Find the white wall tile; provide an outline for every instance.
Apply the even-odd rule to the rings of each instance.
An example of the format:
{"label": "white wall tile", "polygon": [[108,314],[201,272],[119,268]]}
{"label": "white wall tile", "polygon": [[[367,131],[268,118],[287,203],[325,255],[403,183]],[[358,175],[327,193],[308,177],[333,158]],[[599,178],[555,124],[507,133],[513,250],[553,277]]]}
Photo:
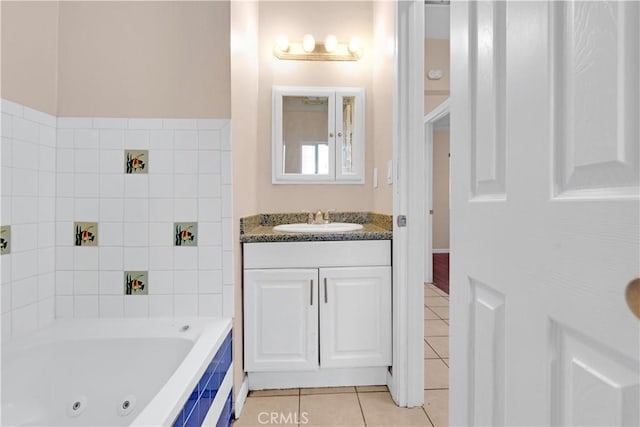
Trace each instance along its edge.
{"label": "white wall tile", "polygon": [[[99,218],[101,222],[108,221],[116,221],[120,222],[124,220],[124,200],[119,198],[100,198],[100,205]],[[101,182],[103,181],[101,178]]]}
{"label": "white wall tile", "polygon": [[172,295],[149,295],[149,317],[173,317],[174,303],[174,299]]}
{"label": "white wall tile", "polygon": [[178,317],[181,316],[197,316],[198,312],[198,296],[194,294],[188,294],[184,295],[174,295],[174,316]]}
{"label": "white wall tile", "polygon": [[[74,174],[75,190],[75,197],[88,197],[90,198],[99,196],[99,175],[91,173],[83,173],[81,174]],[[65,194],[63,197],[67,197]]]}
{"label": "white wall tile", "polygon": [[4,313],[10,312],[12,308],[12,297],[11,292],[12,288],[12,284],[10,283],[3,283],[0,288],[1,288],[1,312]]}
{"label": "white wall tile", "polygon": [[0,256],[0,265],[1,283],[3,284],[10,283],[11,279],[12,257],[10,253],[9,255]]}
{"label": "white wall tile", "polygon": [[57,127],[60,129],[91,129],[93,125],[93,119],[84,117],[58,117],[57,122]]}
{"label": "white wall tile", "polygon": [[55,297],[52,296],[44,300],[42,300],[37,303],[38,319],[38,326],[39,328],[47,325],[53,321],[55,317]]}
{"label": "white wall tile", "polygon": [[[14,222],[12,220],[13,216],[12,211],[14,209],[11,196],[2,195],[0,199],[0,217],[2,224],[10,224]],[[173,211],[171,208],[171,217],[173,217]]]}
{"label": "white wall tile", "polygon": [[123,295],[124,290],[123,283],[124,277],[124,273],[122,269],[118,269],[117,271],[106,271],[102,270],[99,274],[99,293],[102,295]]}
{"label": "white wall tile", "polygon": [[[46,222],[40,221],[38,225],[38,248],[43,249],[55,249],[55,235],[56,231],[54,222]],[[52,254],[51,258],[55,260],[55,254]]]}
{"label": "white wall tile", "polygon": [[233,218],[233,206],[232,189],[232,185],[222,185],[222,207],[223,205],[222,216],[224,218]]}
{"label": "white wall tile", "polygon": [[[99,146],[101,150],[124,150],[125,146],[125,134],[124,130],[119,129],[117,130],[99,130]],[[124,171],[124,164],[121,170]]]}
{"label": "white wall tile", "polygon": [[38,300],[42,301],[43,300],[55,297],[55,271],[47,274],[42,274],[38,276]]}
{"label": "white wall tile", "polygon": [[149,149],[149,132],[145,130],[128,130],[124,132],[125,140],[125,149]]}
{"label": "white wall tile", "polygon": [[[150,222],[149,225],[149,244],[152,248],[155,247],[170,247],[172,251],[172,248],[174,243],[173,234],[173,222]],[[171,264],[173,267],[173,260]]]}
{"label": "white wall tile", "polygon": [[56,131],[56,146],[58,149],[63,148],[74,148],[74,134],[73,129],[66,129],[58,128]]}
{"label": "white wall tile", "polygon": [[198,173],[199,159],[198,161],[199,152],[195,150],[174,150],[174,173],[179,174],[189,174],[194,175]]}
{"label": "white wall tile", "polygon": [[222,239],[222,228],[220,222],[198,222],[198,246],[208,246],[221,245]]}
{"label": "white wall tile", "polygon": [[174,220],[177,222],[185,222],[194,221],[197,219],[198,211],[198,202],[196,198],[189,199],[185,198],[183,199],[176,199],[174,206]]}
{"label": "white wall tile", "polygon": [[30,142],[35,144],[39,143],[39,126],[37,123],[14,116],[12,120],[12,132],[13,138],[19,142]]}
{"label": "white wall tile", "polygon": [[220,175],[201,174],[197,177],[199,178],[198,189],[198,193],[199,197],[212,198],[221,198],[221,179]]}
{"label": "white wall tile", "polygon": [[12,281],[16,281],[37,275],[37,250],[31,250],[29,251],[11,253],[12,263]]}
{"label": "white wall tile", "polygon": [[124,198],[124,186],[125,178],[123,174],[100,174],[99,193],[100,198]]}
{"label": "white wall tile", "polygon": [[99,247],[99,265],[101,270],[123,270],[124,261],[123,257],[124,251],[121,246],[114,246],[110,247],[104,246]]}
{"label": "white wall tile", "polygon": [[[174,198],[194,198],[198,197],[198,175],[194,174],[183,174],[179,175],[174,175]],[[181,201],[176,201],[177,205],[183,202]]]}
{"label": "white wall tile", "polygon": [[197,119],[163,119],[163,127],[166,129],[173,129],[182,130],[193,129],[197,129]]}
{"label": "white wall tile", "polygon": [[198,289],[198,294],[221,294],[223,289],[222,276],[222,270],[199,270]]}
{"label": "white wall tile", "polygon": [[90,129],[82,129],[76,128],[74,131],[74,147],[77,149],[98,149],[100,144],[100,132],[96,130]]}
{"label": "white wall tile", "polygon": [[[38,171],[38,194],[41,199],[47,197],[51,198],[53,202],[53,206],[55,207],[55,192],[56,174],[53,172],[48,172]],[[56,208],[54,208],[51,213],[54,214]]]}
{"label": "white wall tile", "polygon": [[101,174],[118,174],[122,175],[124,168],[124,150],[103,149],[99,151],[99,169]]}
{"label": "white wall tile", "polygon": [[121,118],[93,118],[93,128],[98,129],[125,129],[127,126],[127,119]]}
{"label": "white wall tile", "polygon": [[73,221],[74,217],[74,198],[70,197],[56,197],[56,212],[55,216],[57,221]]}
{"label": "white wall tile", "polygon": [[217,222],[221,221],[222,216],[221,211],[221,199],[205,198],[198,198],[198,220],[205,222]]}
{"label": "white wall tile", "polygon": [[83,271],[76,270],[74,273],[74,278],[73,291],[74,295],[97,295],[99,292],[99,271],[95,270],[91,271]]}
{"label": "white wall tile", "polygon": [[141,248],[133,247],[135,248],[127,247],[124,250],[124,270],[133,271],[143,271],[148,270],[148,248],[145,247]]}
{"label": "white wall tile", "polygon": [[13,168],[12,187],[12,195],[17,196],[21,196],[38,197],[38,191],[39,187],[38,178],[38,171],[36,170]]}
{"label": "white wall tile", "polygon": [[221,174],[221,155],[220,151],[214,150],[208,150],[206,151],[198,151],[198,160],[199,164],[198,169],[199,173],[212,174]]}
{"label": "white wall tile", "polygon": [[234,268],[233,263],[234,263],[232,251],[223,251],[223,285],[230,285],[234,283]]}
{"label": "white wall tile", "polygon": [[100,164],[99,153],[99,149],[81,149],[75,151],[74,160],[74,173],[95,173],[98,169]]}
{"label": "white wall tile", "polygon": [[173,199],[169,198],[153,198],[149,200],[149,213],[148,220],[154,222],[165,222],[174,220],[174,215],[173,208],[174,204]]}
{"label": "white wall tile", "polygon": [[199,317],[222,317],[222,294],[206,294],[204,295],[199,295],[198,298],[199,305],[198,312]]}
{"label": "white wall tile", "polygon": [[153,178],[153,175],[162,174],[170,174],[174,172],[174,152],[171,150],[156,150],[152,152],[153,156],[152,161],[149,166],[149,173]]}
{"label": "white wall tile", "polygon": [[26,141],[14,140],[12,152],[12,167],[16,168],[31,169],[38,170],[39,148],[39,144]]}
{"label": "white wall tile", "polygon": [[220,130],[202,130],[198,132],[199,144],[199,148],[202,150],[220,150],[222,146],[221,141],[220,134]]}
{"label": "white wall tile", "polygon": [[39,158],[38,169],[39,171],[56,172],[56,149],[53,147],[43,145],[39,145]]}
{"label": "white wall tile", "polygon": [[144,174],[130,174],[125,176],[124,187],[125,198],[135,198],[139,199],[144,198],[148,198],[149,194],[149,175]]}
{"label": "white wall tile", "polygon": [[13,280],[11,287],[11,306],[14,311],[17,308],[32,304],[38,301],[38,279],[36,275],[22,280]]}
{"label": "white wall tile", "polygon": [[122,318],[124,315],[124,297],[121,295],[101,295],[99,298],[99,312],[101,318]]}
{"label": "white wall tile", "polygon": [[173,275],[174,277],[174,294],[196,294],[198,291],[198,270],[185,270],[183,271],[174,271]]}
{"label": "white wall tile", "polygon": [[233,247],[233,227],[231,218],[223,218],[222,223],[222,232],[223,236],[222,243],[223,250],[231,251]]}
{"label": "white wall tile", "polygon": [[[35,197],[29,197],[17,196],[13,195],[9,205],[12,209],[11,214],[11,222],[14,224],[20,224],[33,223],[37,222],[38,216],[38,199]],[[2,220],[5,220],[4,215]]]}
{"label": "white wall tile", "polygon": [[174,184],[173,175],[167,174],[161,175],[149,175],[149,197],[154,198],[165,198],[172,197],[174,190]]}
{"label": "white wall tile", "polygon": [[50,248],[38,249],[38,272],[40,275],[50,273],[55,271],[55,246]]}
{"label": "white wall tile", "polygon": [[74,271],[70,270],[63,270],[57,269],[55,276],[55,292],[57,296],[64,295],[73,295]]}
{"label": "white wall tile", "polygon": [[156,150],[173,150],[173,145],[174,132],[171,130],[151,130],[149,133],[149,145],[151,150],[154,150],[154,158],[156,154]]}
{"label": "white wall tile", "polygon": [[56,246],[56,270],[74,270],[74,247],[70,246],[68,247],[60,246]]}
{"label": "white wall tile", "polygon": [[1,332],[1,339],[3,344],[7,342],[11,339],[12,331],[12,312],[2,313],[1,320],[2,327]]}
{"label": "white wall tile", "polygon": [[[99,223],[99,244],[101,249],[106,247],[117,246],[122,246],[124,241],[124,224],[121,222],[109,222],[103,221]],[[102,263],[100,268],[103,268]]]}
{"label": "white wall tile", "polygon": [[34,331],[38,328],[38,307],[37,302],[14,310],[12,313],[12,336],[16,337],[24,335]]}
{"label": "white wall tile", "polygon": [[7,112],[2,112],[0,126],[1,124],[1,136],[4,138],[12,138],[13,136],[13,125],[12,127],[13,116],[10,114],[5,113]]}
{"label": "white wall tile", "polygon": [[214,129],[212,130],[220,129],[228,123],[229,121],[225,119],[198,119],[197,122],[198,129]]}
{"label": "white wall tile", "polygon": [[225,150],[222,154],[221,164],[222,174],[222,184],[229,185],[232,183],[232,164],[231,153]]}
{"label": "white wall tile", "polygon": [[124,220],[127,222],[146,222],[150,220],[149,213],[149,207],[148,200],[144,199],[129,199],[125,201],[124,210]]}
{"label": "white wall tile", "polygon": [[174,247],[174,270],[198,270],[198,247]]}
{"label": "white wall tile", "polygon": [[74,247],[74,270],[99,270],[99,254],[98,247]]}
{"label": "white wall tile", "polygon": [[11,230],[12,244],[12,252],[14,253],[38,249],[38,226],[35,222],[31,224],[19,225],[13,225]]}
{"label": "white wall tile", "polygon": [[99,297],[96,295],[77,295],[73,297],[74,299],[74,318],[97,318],[99,314]]}
{"label": "white wall tile", "polygon": [[56,117],[51,115],[25,106],[23,112],[23,117],[28,120],[32,121],[44,126],[51,127],[56,127],[57,123]]}
{"label": "white wall tile", "polygon": [[56,148],[56,131],[55,127],[45,126],[40,126],[40,133],[39,144],[42,146],[46,146],[50,148]]}
{"label": "white wall tile", "polygon": [[74,297],[71,295],[57,295],[55,299],[55,318],[74,318]]}
{"label": "white wall tile", "polygon": [[124,245],[130,247],[147,247],[149,242],[149,234],[148,223],[129,223],[127,221],[124,225]]}
{"label": "white wall tile", "polygon": [[124,313],[125,317],[129,318],[142,317],[148,317],[149,313],[149,301],[147,295],[133,295],[129,296],[124,296]]}
{"label": "white wall tile", "polygon": [[143,118],[139,119],[128,119],[128,129],[142,129],[146,130],[155,129],[162,129],[163,125],[163,119],[157,119]]}
{"label": "white wall tile", "polygon": [[225,285],[223,288],[223,317],[233,317],[235,309],[234,300],[234,289],[233,285]]}
{"label": "white wall tile", "polygon": [[8,167],[13,167],[13,155],[12,157],[13,149],[13,139],[9,137],[2,137],[1,140],[0,153],[1,157],[0,161],[3,168]]}
{"label": "white wall tile", "polygon": [[1,101],[1,108],[2,112],[21,117],[23,117],[24,113],[24,106],[18,103],[3,98]]}
{"label": "white wall tile", "polygon": [[222,127],[220,135],[222,147],[222,150],[227,151],[232,151],[231,145],[232,141],[231,136],[231,127],[229,122],[226,122],[224,126]]}
{"label": "white wall tile", "polygon": [[149,273],[149,294],[159,294],[172,295],[174,292],[174,287],[173,274],[165,271],[151,270]]}
{"label": "white wall tile", "polygon": [[99,218],[100,207],[100,203],[98,198],[82,198],[84,199],[76,198],[74,205],[74,216],[78,221],[93,222],[97,222]]}
{"label": "white wall tile", "polygon": [[198,265],[201,270],[217,270],[222,268],[222,248],[219,246],[200,246],[198,252]]}
{"label": "white wall tile", "polygon": [[153,247],[153,246],[149,248],[149,270],[173,270],[173,248],[169,246],[163,247]]}
{"label": "white wall tile", "polygon": [[58,148],[56,151],[56,171],[59,173],[73,173],[75,168],[75,150],[72,148]]}
{"label": "white wall tile", "polygon": [[198,150],[198,132],[194,130],[176,130],[174,133],[174,150]]}

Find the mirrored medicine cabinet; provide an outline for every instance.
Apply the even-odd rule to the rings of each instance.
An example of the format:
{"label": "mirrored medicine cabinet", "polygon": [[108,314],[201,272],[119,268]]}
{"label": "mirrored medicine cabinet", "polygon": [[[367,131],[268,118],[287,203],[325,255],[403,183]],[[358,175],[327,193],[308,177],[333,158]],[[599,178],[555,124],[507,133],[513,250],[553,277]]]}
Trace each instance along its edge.
{"label": "mirrored medicine cabinet", "polygon": [[319,87],[291,87],[273,86],[272,134],[273,154],[272,164],[273,168],[272,179],[273,184],[364,184],[365,157],[364,120],[364,88]]}

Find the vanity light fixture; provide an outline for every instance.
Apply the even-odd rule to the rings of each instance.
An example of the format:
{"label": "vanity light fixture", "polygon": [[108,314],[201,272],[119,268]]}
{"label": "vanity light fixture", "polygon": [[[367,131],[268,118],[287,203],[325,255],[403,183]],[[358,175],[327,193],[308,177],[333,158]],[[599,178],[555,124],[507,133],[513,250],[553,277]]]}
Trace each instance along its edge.
{"label": "vanity light fixture", "polygon": [[306,34],[301,42],[289,42],[286,36],[279,36],[274,47],[274,56],[282,60],[332,61],[356,61],[360,59],[362,55],[362,49],[360,41],[357,37],[352,38],[349,42],[339,42],[335,35],[330,34],[326,36],[324,42],[319,42],[315,40],[314,36],[310,34]]}

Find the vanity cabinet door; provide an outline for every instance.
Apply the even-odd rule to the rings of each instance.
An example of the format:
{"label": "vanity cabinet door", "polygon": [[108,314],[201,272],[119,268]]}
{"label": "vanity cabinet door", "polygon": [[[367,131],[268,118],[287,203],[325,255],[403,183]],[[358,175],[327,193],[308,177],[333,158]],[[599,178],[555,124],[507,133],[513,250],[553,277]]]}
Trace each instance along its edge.
{"label": "vanity cabinet door", "polygon": [[313,370],[318,368],[318,269],[249,269],[244,271],[244,361],[246,371],[276,371]]}
{"label": "vanity cabinet door", "polygon": [[391,338],[391,267],[351,267],[347,268],[320,268],[320,348],[321,354],[320,363],[323,368],[363,367],[384,366],[391,365],[392,345]]}

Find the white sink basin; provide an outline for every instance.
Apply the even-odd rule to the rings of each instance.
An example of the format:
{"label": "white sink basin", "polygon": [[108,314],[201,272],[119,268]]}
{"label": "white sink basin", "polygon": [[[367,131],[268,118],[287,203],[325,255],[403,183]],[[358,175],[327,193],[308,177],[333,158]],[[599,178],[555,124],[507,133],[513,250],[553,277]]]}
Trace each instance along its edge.
{"label": "white sink basin", "polygon": [[274,227],[274,231],[289,232],[315,233],[330,232],[340,232],[355,231],[363,228],[362,224],[349,223],[345,223],[333,222],[335,223],[321,224],[309,224],[305,223],[287,224],[278,225]]}

